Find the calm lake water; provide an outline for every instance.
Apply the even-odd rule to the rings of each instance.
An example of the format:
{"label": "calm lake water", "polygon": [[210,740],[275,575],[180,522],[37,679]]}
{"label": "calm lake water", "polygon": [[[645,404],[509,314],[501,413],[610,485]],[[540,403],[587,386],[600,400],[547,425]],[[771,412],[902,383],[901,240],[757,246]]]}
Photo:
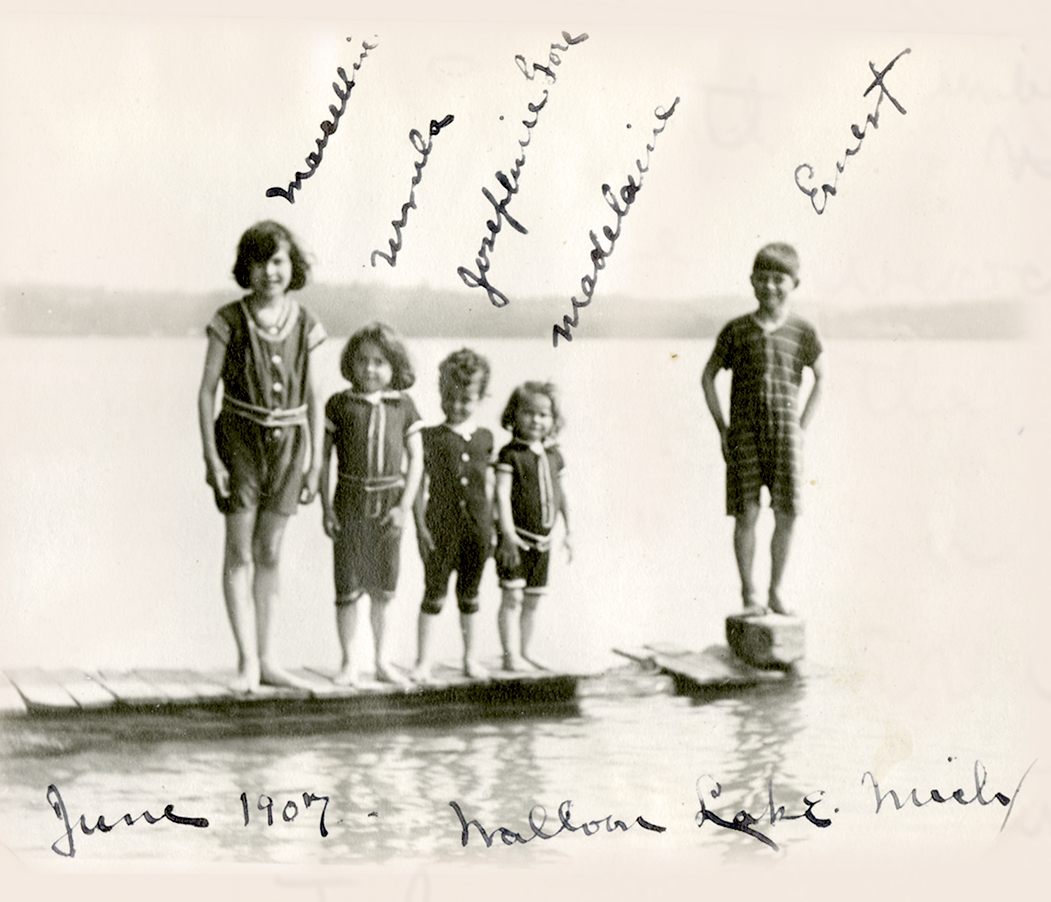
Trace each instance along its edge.
{"label": "calm lake water", "polygon": [[[60,786],[72,816],[163,810],[210,817],[209,831],[162,824],[78,839],[78,861],[271,862],[495,861],[526,864],[566,856],[634,855],[761,858],[768,851],[754,839],[694,821],[699,777],[721,781],[723,815],[764,808],[769,780],[790,814],[803,811],[802,795],[825,789],[830,828],[783,821],[770,831],[797,860],[892,846],[904,855],[913,841],[980,850],[998,840],[1001,806],[876,817],[862,773],[873,770],[886,786],[974,787],[975,759],[989,768],[988,789],[1010,794],[1033,757],[1033,711],[1046,713],[1047,695],[1030,639],[1037,607],[1037,531],[1046,492],[1035,476],[1046,432],[1034,413],[1035,354],[1026,343],[845,342],[828,346],[829,392],[807,439],[808,492],[789,567],[785,594],[807,619],[808,658],[802,678],[787,686],[703,701],[673,696],[666,681],[628,667],[610,649],[663,640],[698,648],[722,641],[723,618],[738,602],[718,442],[698,386],[710,341],[590,342],[585,337],[555,352],[543,341],[471,340],[494,364],[491,394],[479,418],[503,442],[498,416],[513,385],[527,378],[552,378],[563,388],[567,426],[563,436],[576,559],[558,563],[541,614],[537,647],[550,661],[595,673],[577,707],[556,714],[302,736],[274,735],[189,741],[85,743],[45,730],[3,736],[0,840],[22,857],[59,861],[47,848],[62,832],[44,797],[49,782]],[[4,339],[0,343],[6,431],[0,480],[3,629],[0,633],[0,667],[233,667],[233,649],[219,588],[222,524],[206,487],[196,424],[196,388],[204,352],[203,339]],[[328,548],[317,504],[293,519],[286,536],[284,598],[277,614],[280,657],[290,665],[337,663]],[[578,819],[640,816],[669,830],[590,837],[574,834],[515,848],[462,847],[452,799],[483,824],[525,830],[533,803],[553,809],[568,798]],[[422,577],[411,534],[406,534],[400,592],[390,611],[394,657],[411,663]],[[437,362],[462,341],[413,341],[420,383],[412,392],[426,420],[438,420]],[[267,828],[253,804],[261,792],[282,803],[306,792],[329,795],[328,838],[320,838],[315,808]],[[482,648],[495,657],[497,589],[491,569],[483,582]],[[326,392],[339,390],[339,340],[320,351]],[[450,661],[458,656],[456,614],[445,611],[438,653]],[[1028,836],[1040,819],[1019,802],[1009,829]],[[240,792],[252,799],[252,823],[244,827]],[[759,536],[765,545],[772,525],[766,511]],[[761,549],[758,574],[770,565]]]}

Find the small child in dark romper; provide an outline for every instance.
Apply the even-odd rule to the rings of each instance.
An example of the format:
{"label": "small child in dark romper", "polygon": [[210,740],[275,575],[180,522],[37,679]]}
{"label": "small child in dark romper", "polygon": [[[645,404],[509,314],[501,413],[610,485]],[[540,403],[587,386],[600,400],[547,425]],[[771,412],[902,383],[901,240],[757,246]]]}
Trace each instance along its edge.
{"label": "small child in dark romper", "polygon": [[562,483],[564,461],[554,439],[563,423],[557,391],[552,383],[526,382],[515,389],[503,413],[501,424],[515,436],[499,453],[496,468],[496,487],[500,532],[497,559],[502,596],[498,622],[505,670],[523,670],[527,665],[546,670],[531,653],[538,603],[546,592],[552,532],[558,515],[563,517],[565,528],[564,544],[567,554],[571,557],[567,503]]}
{"label": "small child in dark romper", "polygon": [[[406,392],[414,383],[414,374],[405,345],[389,326],[374,322],[352,335],[344,351],[340,369],[353,387],[330,397],[325,408],[325,442],[322,455],[321,488],[324,532],[333,540],[337,625],[343,660],[334,680],[338,685],[355,686],[359,675],[354,652],[360,596],[369,595],[374,646],[376,679],[403,685],[405,681],[386,659],[386,610],[397,588],[402,530],[414,502],[422,474],[421,423],[414,402]],[[337,459],[338,477],[334,494],[329,491],[329,461],[334,451]]]}
{"label": "small child in dark romper", "polygon": [[448,355],[439,366],[439,381],[442,409],[447,419],[440,425],[423,428],[424,484],[416,499],[415,514],[419,551],[425,567],[425,588],[418,623],[418,656],[412,676],[415,681],[425,683],[431,678],[433,629],[445,599],[451,574],[457,572],[456,592],[463,646],[463,673],[470,678],[484,678],[487,674],[474,658],[474,642],[479,586],[492,543],[492,473],[493,437],[490,431],[475,425],[474,414],[487,389],[490,372],[488,360],[467,348]]}

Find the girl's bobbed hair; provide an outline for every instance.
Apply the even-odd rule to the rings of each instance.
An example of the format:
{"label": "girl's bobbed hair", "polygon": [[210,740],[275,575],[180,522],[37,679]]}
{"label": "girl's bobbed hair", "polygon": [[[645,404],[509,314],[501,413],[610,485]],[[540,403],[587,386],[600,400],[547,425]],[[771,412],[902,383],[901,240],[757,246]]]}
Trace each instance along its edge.
{"label": "girl's bobbed hair", "polygon": [[242,288],[246,289],[250,287],[251,270],[253,265],[266,262],[276,253],[282,243],[286,243],[292,267],[292,275],[288,290],[298,290],[305,286],[310,272],[310,265],[303,252],[291,232],[285,226],[275,221],[268,220],[258,222],[245,231],[239,242],[236,261],[232,272],[237,284]]}
{"label": "girl's bobbed hair", "polygon": [[439,388],[443,392],[448,388],[466,389],[473,384],[477,384],[479,397],[485,397],[490,377],[490,368],[487,358],[467,348],[464,348],[448,355],[439,366]]}
{"label": "girl's bobbed hair", "polygon": [[547,437],[548,441],[557,436],[564,424],[557,386],[550,382],[527,381],[514,389],[504,409],[501,419],[501,426],[506,430],[514,434],[519,408],[528,399],[537,395],[542,395],[548,397],[551,404],[553,423],[551,431]]}
{"label": "girl's bobbed hair", "polygon": [[351,336],[344,349],[341,360],[341,372],[345,379],[353,385],[353,361],[361,344],[372,343],[378,347],[391,365],[392,371],[391,390],[406,390],[415,383],[415,373],[405,345],[402,339],[389,325],[379,322],[373,322],[360,329]]}

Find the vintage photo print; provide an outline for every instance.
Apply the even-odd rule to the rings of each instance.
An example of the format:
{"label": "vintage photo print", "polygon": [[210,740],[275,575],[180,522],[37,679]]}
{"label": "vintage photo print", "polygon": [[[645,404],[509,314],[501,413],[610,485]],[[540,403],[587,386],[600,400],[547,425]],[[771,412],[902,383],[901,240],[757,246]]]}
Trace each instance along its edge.
{"label": "vintage photo print", "polygon": [[166,8],[104,3],[5,9],[0,37],[0,364],[6,432],[0,463],[4,627],[0,632],[0,871],[7,898],[474,899],[684,897],[710,892],[836,897],[1025,891],[1049,834],[1047,611],[1048,336],[1051,67],[1039,4],[820,5],[658,3],[195,5]]}

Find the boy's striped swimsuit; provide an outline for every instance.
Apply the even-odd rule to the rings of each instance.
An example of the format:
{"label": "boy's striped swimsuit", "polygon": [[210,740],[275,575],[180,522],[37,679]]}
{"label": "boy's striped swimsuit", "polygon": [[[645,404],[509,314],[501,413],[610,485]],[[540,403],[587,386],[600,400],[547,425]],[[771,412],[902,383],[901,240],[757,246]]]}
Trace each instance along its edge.
{"label": "boy's striped swimsuit", "polygon": [[788,513],[799,513],[803,480],[802,433],[799,424],[798,396],[804,367],[813,365],[822,351],[822,345],[814,327],[801,317],[790,313],[783,324],[766,332],[751,314],[737,318],[728,323],[719,334],[713,354],[720,367],[731,369],[732,375],[726,489],[727,514],[738,515],[751,503],[758,503],[761,485],[766,485],[770,492],[772,509]]}

